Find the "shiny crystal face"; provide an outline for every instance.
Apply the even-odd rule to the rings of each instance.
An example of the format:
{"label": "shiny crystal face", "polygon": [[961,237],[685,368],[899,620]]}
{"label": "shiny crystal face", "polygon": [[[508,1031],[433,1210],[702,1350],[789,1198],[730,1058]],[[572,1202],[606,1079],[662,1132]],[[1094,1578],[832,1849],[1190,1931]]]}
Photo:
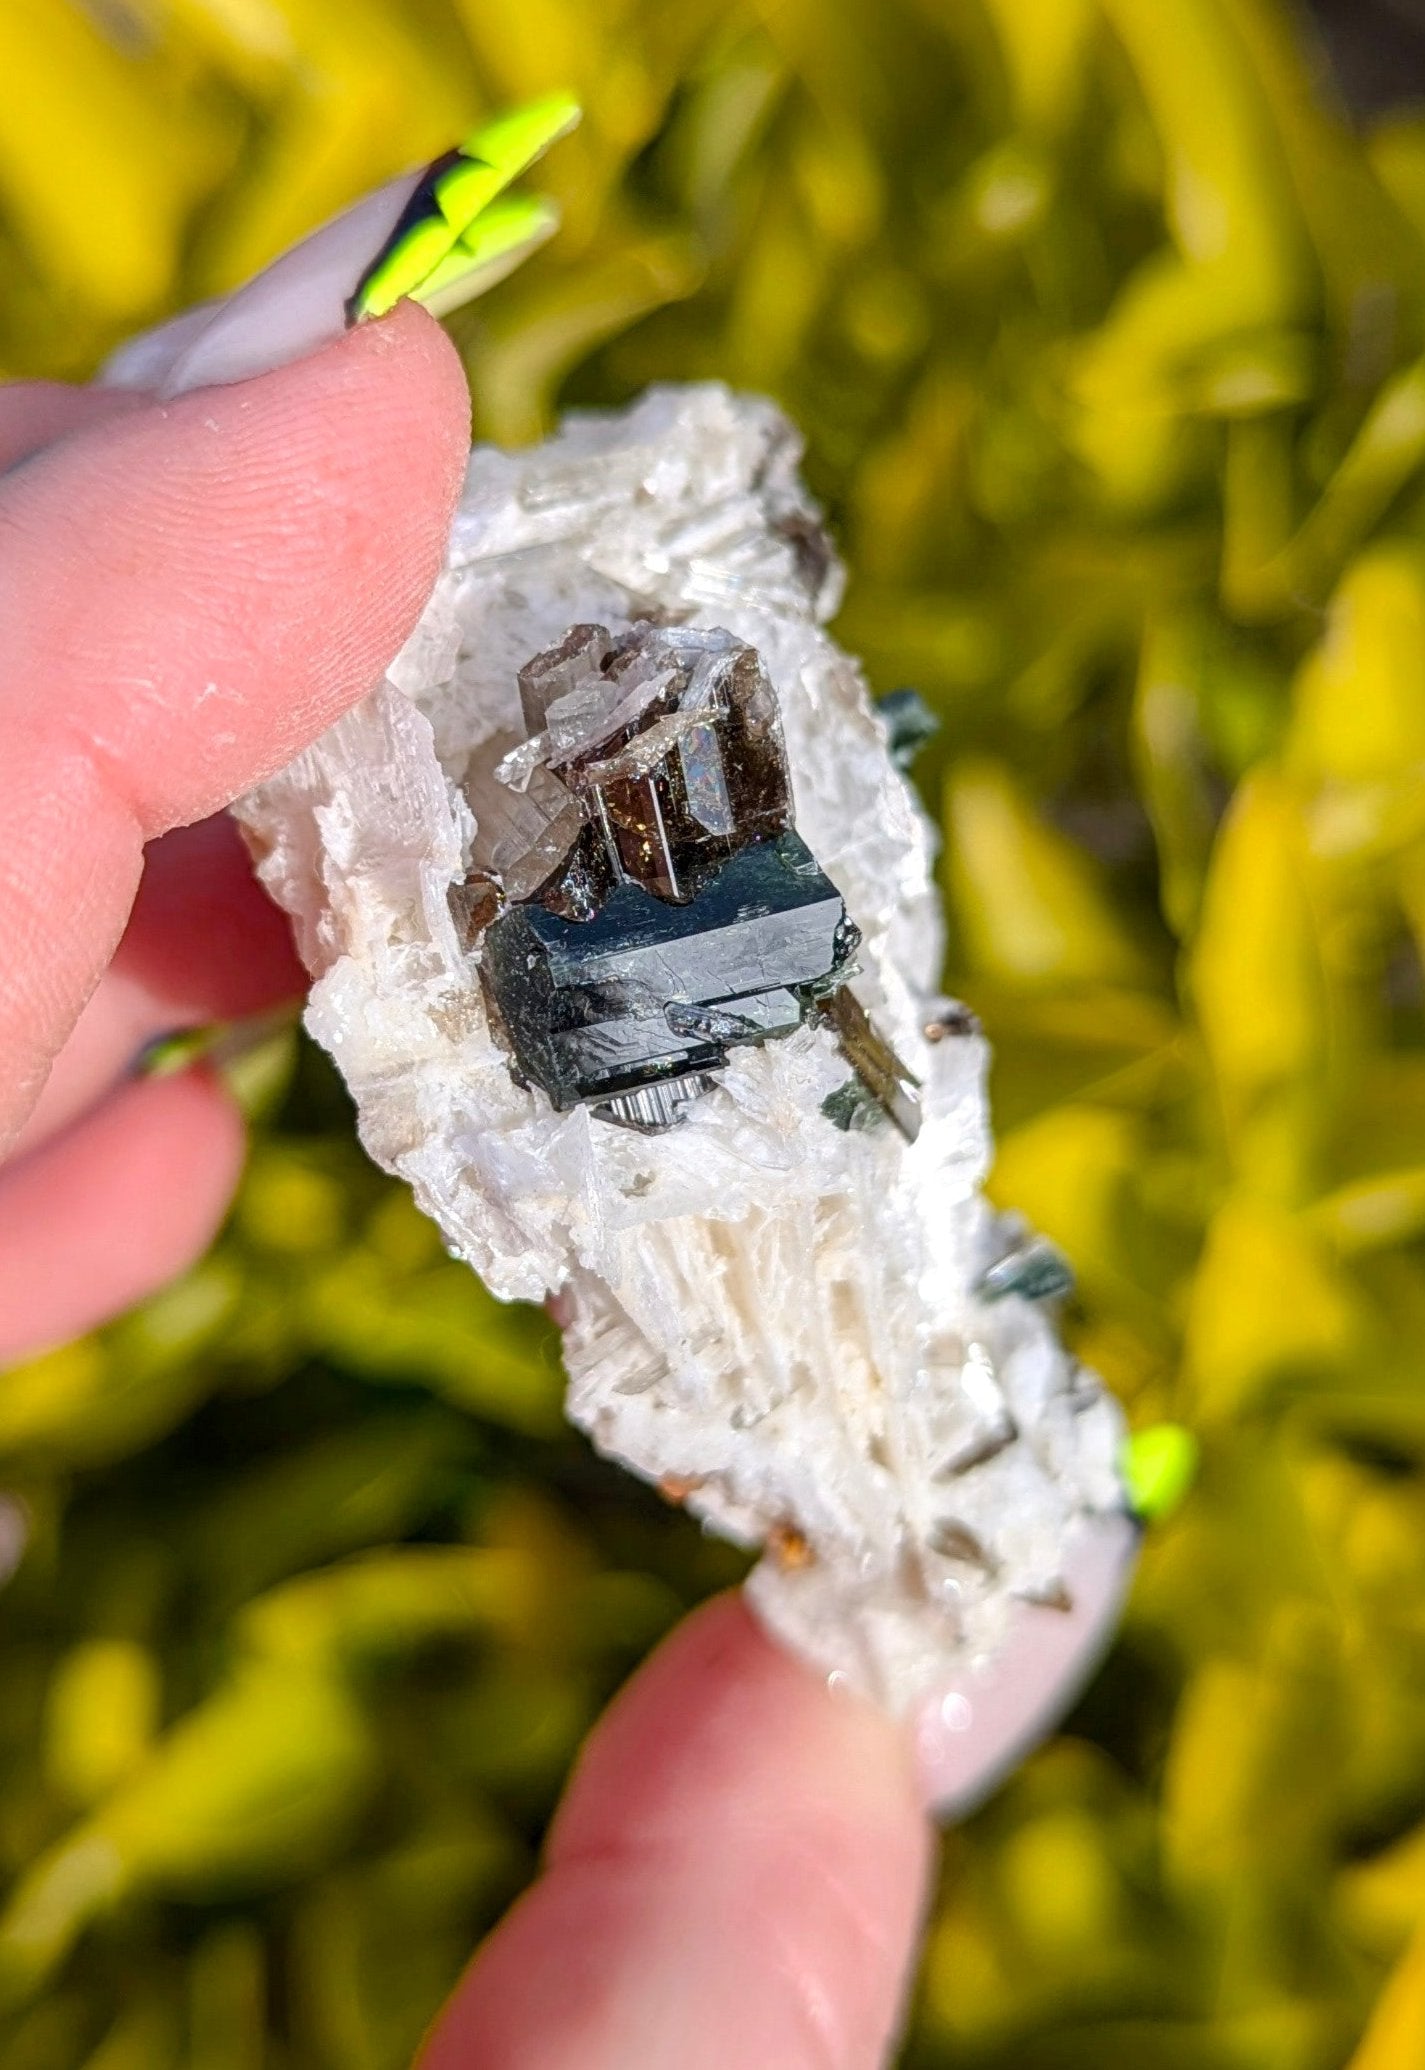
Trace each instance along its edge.
{"label": "shiny crystal face", "polygon": [[[765,1043],[824,1015],[875,1100],[905,1126],[887,1091],[910,1082],[843,991],[860,937],[839,894],[797,832],[777,698],[757,652],[725,631],[641,626],[620,636],[583,624],[520,671],[525,737],[488,742],[466,771],[465,790],[478,821],[470,874],[459,896],[468,929],[482,933],[482,970],[519,1074],[542,1087],[557,1110],[588,1104],[601,1118],[655,1131],[675,1124],[737,1044]],[[859,1058],[846,1038],[848,1029],[862,1039]]]}
{"label": "shiny crystal face", "polygon": [[776,697],[757,653],[725,632],[642,627],[616,640],[599,626],[576,626],[559,647],[534,658],[520,673],[521,702],[529,738],[495,773],[505,787],[532,787],[537,773],[548,810],[573,805],[585,825],[566,866],[540,893],[551,909],[585,919],[618,883],[630,882],[675,905],[693,902],[714,873],[736,850],[792,829],[792,797]]}

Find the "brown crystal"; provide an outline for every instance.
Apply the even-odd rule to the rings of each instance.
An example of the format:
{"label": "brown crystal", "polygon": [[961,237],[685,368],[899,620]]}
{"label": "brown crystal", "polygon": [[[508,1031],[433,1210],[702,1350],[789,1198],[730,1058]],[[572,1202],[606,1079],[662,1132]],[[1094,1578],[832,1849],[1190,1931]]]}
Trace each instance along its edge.
{"label": "brown crystal", "polygon": [[554,649],[529,664],[520,676],[522,707],[545,767],[579,800],[600,837],[614,881],[634,881],[662,899],[682,904],[736,847],[786,831],[792,820],[791,790],[775,694],[755,651],[721,632],[641,626],[616,639],[597,626],[578,626]]}
{"label": "brown crystal", "polygon": [[885,1110],[907,1141],[913,1142],[919,1134],[921,1117],[917,1080],[876,1029],[848,986],[843,985],[822,1004],[821,1015],[835,1032],[841,1052],[866,1088]]}
{"label": "brown crystal", "polygon": [[532,897],[562,867],[585,824],[583,806],[545,765],[534,765],[520,789],[500,781],[495,771],[503,751],[519,744],[513,735],[492,740],[467,772],[463,788],[477,821],[471,854],[471,872],[497,880],[509,900],[520,901]]}

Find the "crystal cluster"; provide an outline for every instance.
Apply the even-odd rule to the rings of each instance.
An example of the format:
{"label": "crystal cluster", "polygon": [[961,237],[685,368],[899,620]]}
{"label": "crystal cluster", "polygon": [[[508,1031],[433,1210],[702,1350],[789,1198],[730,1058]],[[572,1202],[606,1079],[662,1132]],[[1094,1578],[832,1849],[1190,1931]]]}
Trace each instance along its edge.
{"label": "crystal cluster", "polygon": [[988,1149],[983,1045],[971,1016],[935,989],[941,953],[929,827],[900,768],[915,713],[893,731],[823,627],[839,596],[839,571],[798,479],[795,436],[773,406],[712,385],[652,391],[626,413],[573,415],[547,444],[525,453],[474,452],[443,575],[416,632],[375,694],[239,808],[267,884],[293,915],[314,982],[307,1020],[349,1080],[370,1154],[407,1180],[455,1249],[505,1298],[557,1298],[573,1418],[610,1451],[734,1540],[767,1549],[750,1585],[761,1613],[792,1645],[902,1711],[997,1655],[1027,1603],[1064,1614],[1082,1546],[1123,1517],[1116,1406],[1059,1344],[1047,1300],[1064,1285],[1061,1264],[982,1200]]}
{"label": "crystal cluster", "polygon": [[[490,768],[490,748],[473,759],[465,791],[476,803],[475,867],[462,892],[467,912],[496,914],[480,947],[488,989],[519,1066],[561,1112],[584,1100],[600,1118],[651,1131],[675,1124],[735,1043],[767,1041],[802,1026],[815,1003],[841,989],[859,938],[840,897],[793,828],[791,790],[774,691],[755,652],[723,631],[639,626],[617,638],[602,627],[580,625],[555,649],[527,663],[519,678],[527,737]],[[520,793],[518,838],[497,793],[502,786]],[[481,805],[487,805],[495,839],[481,840]],[[519,902],[541,870],[535,903]]]}

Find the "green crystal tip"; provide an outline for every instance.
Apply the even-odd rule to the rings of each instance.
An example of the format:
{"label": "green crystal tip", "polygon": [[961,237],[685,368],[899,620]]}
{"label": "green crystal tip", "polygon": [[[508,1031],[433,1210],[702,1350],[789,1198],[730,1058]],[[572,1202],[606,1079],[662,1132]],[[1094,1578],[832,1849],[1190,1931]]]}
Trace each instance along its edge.
{"label": "green crystal tip", "polygon": [[1132,1434],[1122,1442],[1118,1464],[1133,1514],[1144,1523],[1159,1523],[1174,1512],[1185,1497],[1195,1477],[1201,1450],[1194,1434],[1179,1424],[1163,1423]]}
{"label": "green crystal tip", "polygon": [[542,196],[511,196],[504,191],[580,120],[579,105],[562,93],[505,113],[473,131],[459,146],[432,162],[419,178],[393,230],[365,270],[346,306],[349,323],[383,315],[404,298],[415,299],[442,317],[494,285],[551,235],[558,225],[558,210]]}

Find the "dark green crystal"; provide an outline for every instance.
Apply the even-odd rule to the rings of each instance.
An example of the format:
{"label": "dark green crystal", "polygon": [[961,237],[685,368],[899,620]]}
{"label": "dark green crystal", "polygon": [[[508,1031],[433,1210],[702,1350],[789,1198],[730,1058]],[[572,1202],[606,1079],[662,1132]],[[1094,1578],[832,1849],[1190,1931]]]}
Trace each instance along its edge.
{"label": "dark green crystal", "polygon": [[831,1029],[854,1072],[854,1103],[832,1095],[822,1111],[846,1129],[886,1112],[911,1141],[920,1127],[916,1084],[846,987],[860,936],[841,897],[793,826],[793,800],[776,695],[758,653],[726,631],[641,625],[622,635],[582,623],[519,671],[524,737],[500,735],[464,779],[476,822],[470,881],[477,890],[452,902],[459,921],[483,917],[483,978],[518,1074],[541,1087],[559,1112],[588,1104],[599,1117],[653,1132],[676,1124],[735,1047],[784,1037],[813,1019]]}
{"label": "dark green crystal", "polygon": [[1033,1239],[1017,1247],[999,1260],[982,1274],[975,1289],[981,1299],[993,1302],[1013,1294],[1028,1300],[1044,1300],[1068,1293],[1074,1286],[1073,1273],[1067,1262],[1053,1246],[1040,1239]]}
{"label": "dark green crystal", "polygon": [[587,922],[568,919],[537,902],[508,908],[486,934],[485,969],[518,1061],[559,1110],[630,1091],[651,1081],[720,1068],[733,1044],[764,1041],[802,1025],[812,987],[822,987],[846,969],[858,940],[841,898],[798,835],[789,833],[738,851],[684,904],[676,905],[629,881],[617,885]]}

